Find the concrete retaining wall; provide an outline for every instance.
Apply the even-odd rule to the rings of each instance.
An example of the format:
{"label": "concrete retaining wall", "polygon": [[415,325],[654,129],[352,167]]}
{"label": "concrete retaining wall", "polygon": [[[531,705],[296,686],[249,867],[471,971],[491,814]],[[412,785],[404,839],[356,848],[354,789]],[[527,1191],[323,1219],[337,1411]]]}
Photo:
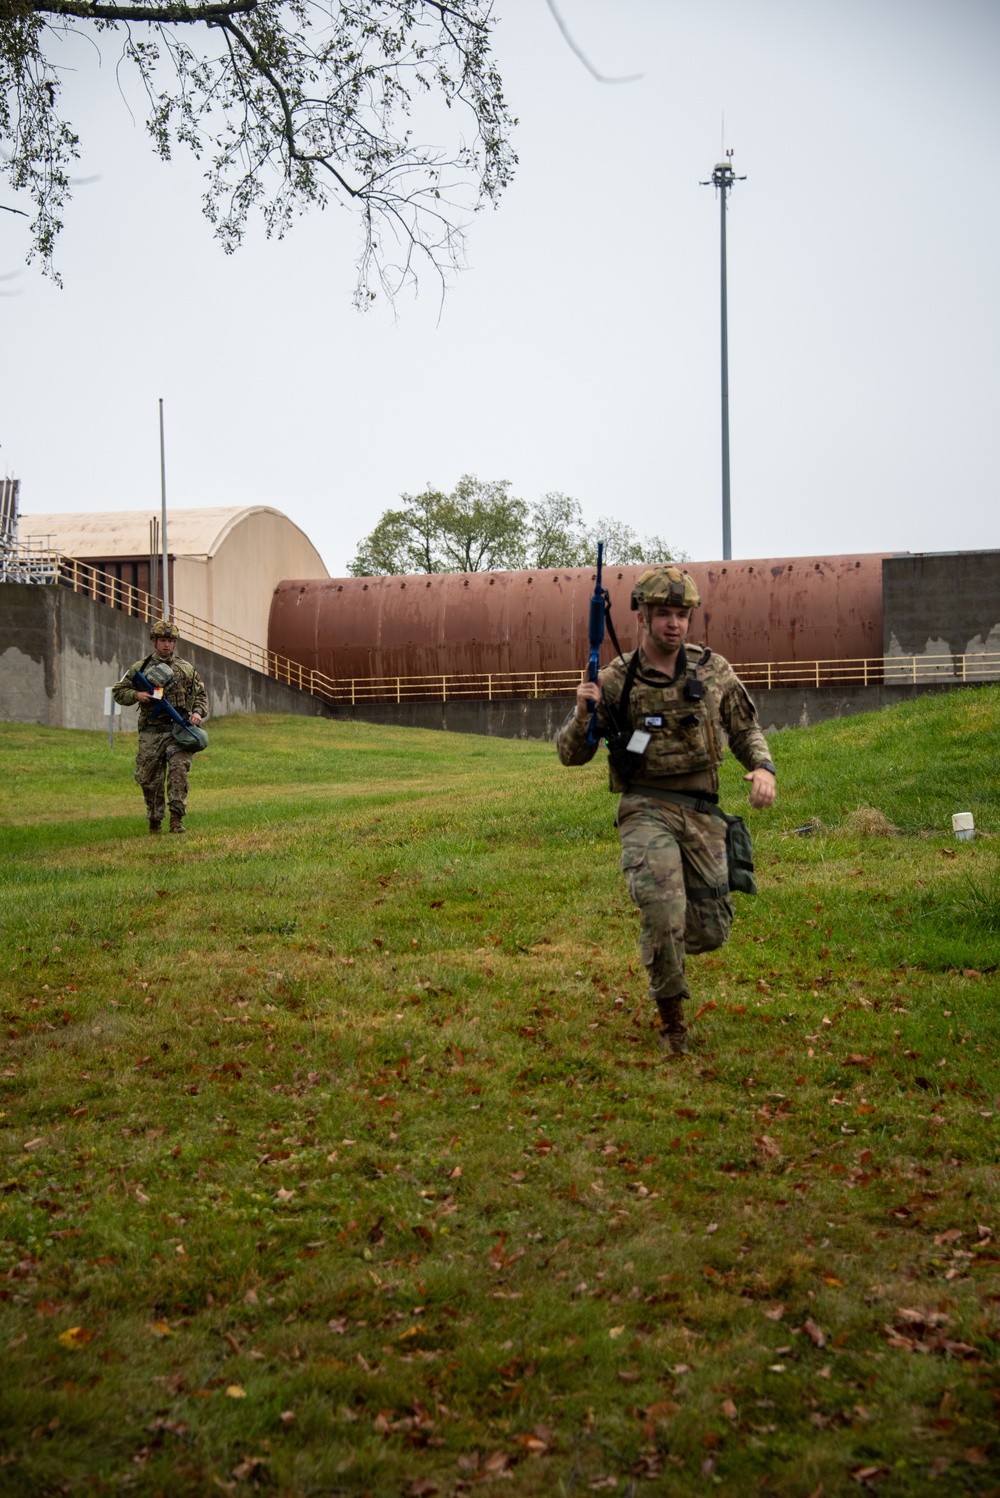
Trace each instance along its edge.
{"label": "concrete retaining wall", "polygon": [[[149,654],[148,632],[144,623],[59,587],[0,584],[0,720],[82,729],[105,729],[104,693],[135,661]],[[205,681],[212,717],[235,713],[286,713],[495,736],[551,740],[573,705],[572,695],[524,700],[462,700],[333,707],[242,665],[181,641],[181,653],[195,664]],[[925,686],[883,684],[866,687],[784,688],[753,693],[765,732],[874,710],[932,692],[963,689],[944,681]],[[115,722],[124,730],[135,730],[136,714],[127,708]]]}
{"label": "concrete retaining wall", "polygon": [[[106,729],[104,692],[151,649],[146,624],[61,587],[0,583],[0,720],[78,729]],[[195,664],[206,685],[211,716],[261,712],[327,716],[327,709],[319,700],[277,682],[263,674],[181,640],[178,653]],[[123,709],[115,727],[135,731],[137,713],[132,709]]]}
{"label": "concrete retaining wall", "polygon": [[[922,670],[930,663],[941,680],[956,680],[958,671],[964,669],[966,680],[976,680],[975,656],[993,656],[991,675],[996,680],[996,660],[1000,652],[1000,550],[899,556],[882,560],[884,653],[886,681],[892,681],[896,669],[902,676],[908,667],[893,667],[893,657],[923,657]],[[966,657],[961,667],[955,657]]]}

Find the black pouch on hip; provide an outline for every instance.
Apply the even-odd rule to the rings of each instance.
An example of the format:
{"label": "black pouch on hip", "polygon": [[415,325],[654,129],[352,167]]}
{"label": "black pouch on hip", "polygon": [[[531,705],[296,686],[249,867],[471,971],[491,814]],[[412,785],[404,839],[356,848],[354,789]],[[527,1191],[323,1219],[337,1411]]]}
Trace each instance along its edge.
{"label": "black pouch on hip", "polygon": [[752,841],[748,827],[741,816],[722,813],[726,822],[726,849],[730,890],[752,895],[758,892],[755,884]]}

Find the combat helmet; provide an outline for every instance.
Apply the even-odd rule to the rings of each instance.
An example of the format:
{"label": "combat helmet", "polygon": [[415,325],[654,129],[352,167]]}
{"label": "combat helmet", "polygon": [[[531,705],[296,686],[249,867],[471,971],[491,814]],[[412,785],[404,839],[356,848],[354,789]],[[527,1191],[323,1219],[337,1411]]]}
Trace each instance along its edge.
{"label": "combat helmet", "polygon": [[150,627],[150,639],[154,641],[158,638],[165,638],[175,640],[179,639],[179,629],[175,624],[165,619],[161,618],[154,621]]}
{"label": "combat helmet", "polygon": [[687,573],[672,565],[661,565],[649,569],[640,575],[632,591],[630,603],[632,611],[654,604],[667,604],[673,607],[698,608],[701,600],[694,579]]}

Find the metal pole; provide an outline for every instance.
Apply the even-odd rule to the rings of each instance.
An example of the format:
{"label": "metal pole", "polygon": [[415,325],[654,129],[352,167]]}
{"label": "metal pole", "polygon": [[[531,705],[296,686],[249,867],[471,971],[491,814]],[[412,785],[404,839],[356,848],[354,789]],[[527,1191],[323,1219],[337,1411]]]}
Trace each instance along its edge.
{"label": "metal pole", "polygon": [[161,485],[162,572],[164,618],[170,619],[170,599],[168,557],[166,484],[165,473],[165,456],[163,399],[159,399]]}
{"label": "metal pole", "polygon": [[700,185],[714,185],[719,195],[720,203],[720,318],[721,340],[721,432],[722,464],[722,526],[723,560],[732,558],[731,530],[729,409],[728,344],[727,265],[726,228],[727,196],[735,180],[746,180],[745,176],[736,177],[731,163],[732,149],[727,149],[724,162],[717,163],[709,180]]}
{"label": "metal pole", "polygon": [[729,422],[728,339],[727,296],[726,221],[726,213],[728,184],[724,182],[720,195],[720,252],[721,274],[720,304],[721,346],[721,438],[722,460],[722,527],[723,559],[728,560],[732,558],[731,536]]}

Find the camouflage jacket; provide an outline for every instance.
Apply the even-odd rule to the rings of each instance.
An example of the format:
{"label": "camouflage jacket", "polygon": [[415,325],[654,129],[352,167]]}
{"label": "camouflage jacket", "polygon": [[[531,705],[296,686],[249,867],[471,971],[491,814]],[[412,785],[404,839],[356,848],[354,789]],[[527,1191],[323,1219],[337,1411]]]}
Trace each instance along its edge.
{"label": "camouflage jacket", "polygon": [[[748,771],[768,762],[771,757],[752,700],[728,661],[701,645],[684,643],[679,654],[673,681],[650,666],[641,652],[627,706],[627,721],[618,722],[617,713],[633,651],[617,658],[599,673],[602,697],[597,710],[599,740],[622,732],[627,739],[636,728],[650,735],[645,751],[632,757],[633,775],[628,783],[609,761],[610,790],[619,793],[635,782],[680,790],[718,790],[718,768],[727,745]],[[587,743],[587,722],[580,723],[573,712],[560,728],[556,742],[560,761],[567,765],[585,764],[594,756],[598,745]],[[700,683],[702,695],[691,697],[691,682]]]}
{"label": "camouflage jacket", "polygon": [[[203,719],[207,716],[207,694],[200,675],[191,663],[177,658],[171,658],[168,663],[173,670],[173,678],[164,689],[164,698],[183,715],[198,712]],[[157,659],[153,654],[144,660],[135,662],[112,689],[113,698],[123,707],[136,705],[138,690],[134,684],[134,672],[147,670]],[[173,722],[165,711],[155,712],[152,704],[139,704],[138,727],[140,731],[147,729],[170,731]]]}

